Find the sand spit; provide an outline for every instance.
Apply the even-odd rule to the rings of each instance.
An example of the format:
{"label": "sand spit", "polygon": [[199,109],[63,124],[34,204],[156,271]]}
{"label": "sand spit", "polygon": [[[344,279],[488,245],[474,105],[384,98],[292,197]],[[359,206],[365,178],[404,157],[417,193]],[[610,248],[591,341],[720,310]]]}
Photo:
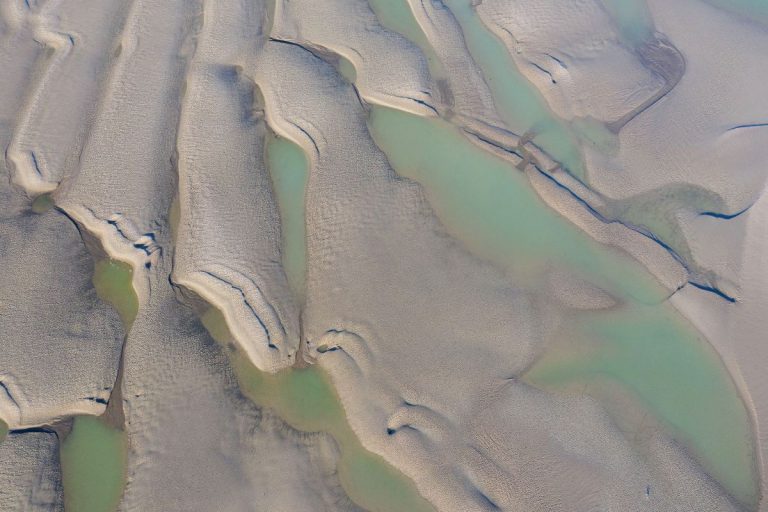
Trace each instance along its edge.
{"label": "sand spit", "polygon": [[[355,0],[347,0],[324,4],[310,0],[285,3],[274,21],[271,33],[272,38],[319,46],[346,59],[354,66],[356,73],[355,85],[365,92],[365,96],[379,103],[389,104],[402,109],[421,111],[435,102],[434,93],[430,90],[429,75],[424,57],[416,46],[397,34],[381,27],[374,13],[366,3]],[[400,70],[397,74],[391,70]]]}
{"label": "sand spit", "polygon": [[[508,0],[486,0],[476,10],[484,22],[506,45],[521,72],[545,95],[550,108],[562,118],[590,117],[610,122],[626,116],[665,84],[652,72],[633,54],[632,46],[624,43],[619,29],[600,0],[581,3],[548,1],[538,2],[535,8],[522,1]],[[595,81],[593,76],[601,76],[603,80]]]}
{"label": "sand spit", "polygon": [[472,59],[464,43],[460,27],[451,12],[442,5],[432,2],[417,2],[409,0],[397,0],[393,1],[371,0],[370,4],[385,27],[404,36],[418,46],[430,64],[430,71],[437,94],[435,107],[444,115],[448,117],[455,113],[476,117],[495,124],[500,123],[489,89],[476,64]]}
{"label": "sand spit", "polygon": [[[100,463],[111,470],[108,510],[347,511],[403,510],[401,488],[426,511],[757,511],[766,490],[764,416],[768,410],[763,339],[765,253],[764,148],[768,110],[762,90],[768,39],[765,26],[702,1],[640,2],[485,0],[195,1],[141,0],[86,3],[53,1],[0,3],[0,141],[5,152],[0,172],[0,417],[12,430],[0,444],[0,510],[61,510],[63,500],[56,434],[42,425],[76,425],[80,415],[101,416],[122,435],[81,420],[70,446],[93,448],[106,436],[125,452],[85,467],[79,482],[87,490]],[[275,140],[285,144],[300,180],[289,185],[276,179]],[[285,375],[327,375],[323,394],[303,381]],[[228,336],[220,337],[206,320],[206,311],[219,311]],[[336,415],[325,424],[298,421],[313,413]],[[709,377],[705,386],[686,381],[683,370]],[[110,278],[115,261],[130,266]],[[689,353],[677,370],[668,362]],[[612,364],[630,368],[611,376]]]}
{"label": "sand spit", "polygon": [[194,292],[224,312],[238,341],[258,367],[273,371],[285,364],[298,345],[298,309],[280,262],[280,224],[265,155],[267,131],[258,88],[249,75],[254,53],[258,54],[265,39],[266,9],[257,3],[250,6],[237,2],[226,5],[213,2],[206,4],[205,20],[186,79],[176,150],[178,154],[178,182],[180,213],[173,273],[174,282]]}

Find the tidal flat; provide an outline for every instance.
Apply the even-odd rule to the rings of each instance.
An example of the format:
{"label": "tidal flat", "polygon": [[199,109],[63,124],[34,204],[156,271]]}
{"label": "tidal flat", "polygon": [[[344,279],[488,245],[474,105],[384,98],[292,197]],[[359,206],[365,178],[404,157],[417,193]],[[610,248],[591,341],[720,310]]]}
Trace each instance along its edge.
{"label": "tidal flat", "polygon": [[[538,289],[544,286],[545,274],[553,268],[567,269],[620,299],[622,306],[596,312],[573,313],[541,358],[522,376],[525,381],[542,388],[578,388],[579,382],[599,396],[601,382],[619,383],[623,392],[636,397],[664,424],[668,424],[717,479],[742,502],[755,506],[757,499],[757,475],[749,412],[726,368],[708,342],[671,307],[663,303],[665,293],[655,279],[639,263],[617,249],[597,243],[541,202],[521,171],[497,157],[490,156],[462,137],[457,128],[439,120],[419,117],[383,107],[374,107],[370,123],[373,136],[399,174],[423,185],[431,204],[449,231],[482,257],[508,266],[516,281]],[[619,406],[613,414],[624,414]]]}
{"label": "tidal flat", "polygon": [[[305,432],[324,432],[330,434],[336,442],[341,453],[337,469],[342,486],[348,495],[357,504],[370,512],[396,512],[406,510],[416,512],[431,512],[435,510],[419,493],[413,483],[379,456],[366,450],[347,423],[345,412],[327,375],[316,366],[301,368],[289,368],[273,374],[257,370],[237,349],[229,351],[229,357],[243,393],[258,406],[271,408],[292,427]],[[213,338],[224,347],[233,342],[222,313],[214,308],[209,308],[201,317],[201,321]]]}
{"label": "tidal flat", "polygon": [[628,511],[758,512],[766,508],[768,444],[762,434],[768,413],[767,289],[768,98],[759,84],[768,83],[768,7],[757,0],[220,0],[104,0],[98,3],[5,1],[0,7],[0,264],[0,511],[115,512],[125,510],[261,512],[547,512]]}

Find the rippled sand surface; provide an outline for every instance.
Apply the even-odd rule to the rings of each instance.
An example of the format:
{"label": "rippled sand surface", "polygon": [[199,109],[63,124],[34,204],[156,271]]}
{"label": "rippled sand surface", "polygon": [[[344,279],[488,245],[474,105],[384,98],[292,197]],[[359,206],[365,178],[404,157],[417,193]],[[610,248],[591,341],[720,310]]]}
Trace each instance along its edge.
{"label": "rippled sand surface", "polygon": [[399,512],[764,511],[767,395],[768,207],[764,193],[768,170],[768,12],[763,2],[748,0],[112,0],[9,0],[0,4],[0,308],[0,510],[87,512],[142,511],[342,511]]}

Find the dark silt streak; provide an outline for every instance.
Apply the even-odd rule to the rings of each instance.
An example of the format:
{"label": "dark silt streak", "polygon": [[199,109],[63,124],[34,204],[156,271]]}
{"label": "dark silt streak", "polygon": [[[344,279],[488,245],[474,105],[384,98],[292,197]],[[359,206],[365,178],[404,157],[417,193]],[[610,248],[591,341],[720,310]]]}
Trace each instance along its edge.
{"label": "dark silt streak", "polygon": [[730,220],[738,217],[750,210],[750,209],[754,204],[754,202],[743,209],[732,214],[727,214],[718,212],[706,211],[700,212],[698,216],[706,216],[724,220]]}
{"label": "dark silt streak", "polygon": [[744,124],[731,127],[726,130],[726,132],[730,132],[731,131],[744,129],[759,128],[768,127],[768,122],[764,122],[766,123],[758,123]]}

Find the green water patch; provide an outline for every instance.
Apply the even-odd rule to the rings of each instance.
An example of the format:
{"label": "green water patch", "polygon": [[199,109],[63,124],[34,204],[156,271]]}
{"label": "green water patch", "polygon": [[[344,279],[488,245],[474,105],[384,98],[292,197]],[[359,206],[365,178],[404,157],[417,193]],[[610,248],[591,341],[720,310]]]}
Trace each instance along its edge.
{"label": "green water patch", "polygon": [[2,443],[5,439],[9,431],[9,428],[6,422],[1,419],[0,420],[0,443]]}
{"label": "green water patch", "polygon": [[[350,499],[370,512],[433,512],[434,508],[421,496],[413,483],[381,457],[366,450],[348,425],[343,407],[327,375],[317,365],[306,368],[291,368],[272,374],[258,370],[239,351],[229,349],[228,353],[242,392],[258,406],[271,408],[292,427],[305,432],[322,432],[330,434],[338,444],[341,453],[337,468],[341,484]],[[215,308],[210,308],[200,319],[213,338],[225,347],[231,346],[232,338],[222,314]]]}
{"label": "green water patch", "polygon": [[113,259],[101,259],[96,262],[93,278],[93,283],[99,298],[113,306],[119,314],[126,332],[130,329],[138,311],[138,299],[132,284],[133,270],[129,264]]}
{"label": "green water patch", "polygon": [[[123,430],[114,426],[121,426],[124,420],[121,405],[119,411],[111,410],[114,404],[120,404],[122,399],[119,392],[122,368],[120,369],[106,413],[100,417],[85,415],[73,418],[72,428],[61,443],[60,455],[65,505],[66,512],[112,512],[117,510],[125,484],[127,460],[127,438]],[[131,265],[121,261],[105,258],[96,261],[92,281],[99,298],[112,306],[119,314],[125,333],[129,331],[138,311],[138,299],[132,284],[133,272]]]}
{"label": "green water patch", "polygon": [[473,59],[479,67],[493,96],[498,112],[508,127],[519,134],[530,133],[535,141],[550,155],[567,169],[579,178],[584,178],[586,173],[577,140],[566,124],[549,109],[545,99],[538,90],[518,69],[505,44],[482,23],[473,6],[473,0],[445,0],[445,4],[449,7],[462,29],[467,47]]}
{"label": "green water patch", "polygon": [[281,251],[284,268],[290,285],[297,297],[304,297],[306,273],[306,237],[305,214],[305,195],[309,171],[308,161],[301,147],[285,138],[277,136],[270,132],[267,136],[266,149],[268,167],[279,210],[282,239]]}
{"label": "green water patch", "polygon": [[46,193],[38,196],[33,200],[31,207],[32,211],[37,214],[41,214],[46,212],[52,209],[55,205],[54,201],[51,195]]}
{"label": "green water patch", "polygon": [[546,205],[533,190],[526,176],[505,160],[483,150],[465,138],[456,127],[438,118],[421,117],[383,106],[372,106],[369,128],[375,142],[384,152],[397,173],[422,184],[432,207],[451,235],[465,243],[474,253],[507,269],[522,283],[537,287],[552,268],[567,268],[620,298],[634,298],[646,302],[658,301],[668,294],[644,268],[623,252],[596,242],[580,229]]}
{"label": "green water patch", "polygon": [[547,389],[558,389],[559,384],[594,383],[610,379],[633,396],[679,438],[710,473],[744,503],[752,503],[755,495],[755,468],[749,414],[717,352],[661,298],[667,294],[639,262],[621,252],[597,242],[546,205],[534,192],[525,176],[507,162],[469,142],[454,126],[437,118],[421,117],[386,107],[373,106],[368,126],[377,145],[384,151],[397,173],[421,184],[434,211],[451,235],[463,242],[472,252],[509,270],[517,284],[537,290],[545,283],[549,270],[565,269],[619,298],[622,306],[601,311],[575,313],[561,337],[572,342],[554,343],[526,375],[531,384]]}
{"label": "green water patch", "polygon": [[[755,506],[758,495],[757,465],[749,414],[732,379],[714,349],[669,305],[646,306],[628,304],[620,308],[575,314],[566,320],[556,342],[526,373],[523,380],[537,387],[556,391],[569,390],[588,393],[600,399],[608,395],[616,384],[627,395],[647,408],[726,490],[744,504]],[[618,417],[624,414],[620,407],[609,406],[609,410]]]}
{"label": "green water patch", "polygon": [[347,81],[351,84],[355,84],[357,79],[357,71],[354,65],[350,60],[340,54],[338,57],[337,68],[341,76]]}
{"label": "green water patch", "polygon": [[647,4],[644,0],[602,0],[602,2],[615,21],[624,39],[636,46],[641,44],[653,38],[654,30],[653,20]]}
{"label": "green water patch", "polygon": [[65,506],[66,512],[111,512],[117,509],[120,501],[126,476],[125,471],[127,460],[127,440],[123,431],[111,428],[100,418],[92,416],[78,416],[74,418],[72,429],[61,444],[60,454]]}

